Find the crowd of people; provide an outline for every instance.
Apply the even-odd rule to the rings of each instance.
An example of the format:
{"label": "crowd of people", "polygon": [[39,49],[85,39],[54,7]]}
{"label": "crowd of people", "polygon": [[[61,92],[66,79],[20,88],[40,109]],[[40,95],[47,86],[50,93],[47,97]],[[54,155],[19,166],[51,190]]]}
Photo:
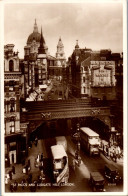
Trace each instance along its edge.
{"label": "crowd of people", "polygon": [[102,142],[101,145],[101,149],[104,155],[108,157],[108,158],[113,160],[113,161],[117,162],[117,159],[119,159],[123,158],[123,152],[119,145],[109,145],[109,143]]}

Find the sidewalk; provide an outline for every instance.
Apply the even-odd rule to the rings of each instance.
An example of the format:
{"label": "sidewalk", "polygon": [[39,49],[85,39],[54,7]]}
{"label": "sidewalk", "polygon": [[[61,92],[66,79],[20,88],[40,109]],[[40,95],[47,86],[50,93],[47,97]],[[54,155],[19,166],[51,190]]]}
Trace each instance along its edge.
{"label": "sidewalk", "polygon": [[[5,190],[6,192],[10,192],[10,185],[12,182],[13,184],[16,179],[17,183],[22,183],[20,182],[24,179],[27,180],[29,174],[31,173],[32,173],[32,179],[33,181],[38,179],[39,174],[40,176],[40,171],[39,167],[35,167],[35,160],[37,157],[37,155],[42,153],[42,147],[43,149],[42,142],[40,139],[38,142],[37,148],[34,144],[32,144],[32,148],[30,150],[29,148],[28,157],[26,157],[25,163],[26,163],[25,165],[19,164],[14,164],[9,167],[5,168],[5,174],[6,174],[10,171],[11,171],[13,165],[15,168],[15,174],[12,175],[12,180],[9,179],[8,182],[9,183],[5,185]],[[26,164],[27,165],[28,160],[30,160],[30,168],[31,168],[29,172],[28,173],[28,174],[24,174],[23,172],[23,168],[24,168]],[[18,185],[18,192],[23,192],[22,187],[19,187]],[[26,190],[30,188],[28,187],[24,188],[26,189]]]}

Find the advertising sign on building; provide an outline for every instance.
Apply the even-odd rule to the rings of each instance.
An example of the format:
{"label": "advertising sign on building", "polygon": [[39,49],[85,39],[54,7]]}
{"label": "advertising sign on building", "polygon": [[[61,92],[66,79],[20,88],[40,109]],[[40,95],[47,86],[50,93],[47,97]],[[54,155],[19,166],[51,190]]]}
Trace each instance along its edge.
{"label": "advertising sign on building", "polygon": [[115,62],[113,61],[91,61],[91,65],[92,75],[91,74],[92,80],[92,86],[103,87],[115,86]]}

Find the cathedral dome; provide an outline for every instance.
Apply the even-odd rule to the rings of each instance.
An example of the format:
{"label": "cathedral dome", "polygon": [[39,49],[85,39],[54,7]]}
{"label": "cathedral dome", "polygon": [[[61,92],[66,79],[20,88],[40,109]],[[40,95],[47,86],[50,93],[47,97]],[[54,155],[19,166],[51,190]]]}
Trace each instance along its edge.
{"label": "cathedral dome", "polygon": [[31,43],[34,39],[36,42],[40,42],[41,36],[42,35],[38,32],[34,32],[30,34],[27,40],[27,44]]}
{"label": "cathedral dome", "polygon": [[27,44],[32,43],[33,40],[37,41],[35,42],[40,42],[41,36],[41,35],[38,31],[37,23],[36,22],[36,18],[35,21],[33,33],[30,34],[27,40]]}

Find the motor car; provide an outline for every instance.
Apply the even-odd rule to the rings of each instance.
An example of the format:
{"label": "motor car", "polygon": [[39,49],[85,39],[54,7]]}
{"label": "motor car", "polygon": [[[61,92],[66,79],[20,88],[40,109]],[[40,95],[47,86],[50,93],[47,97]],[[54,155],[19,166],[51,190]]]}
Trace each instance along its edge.
{"label": "motor car", "polygon": [[93,191],[96,192],[105,192],[106,191],[104,187],[105,182],[104,177],[97,171],[93,171],[95,172],[91,172],[90,175],[90,184],[92,188]]}
{"label": "motor car", "polygon": [[115,183],[119,182],[121,180],[121,176],[119,174],[118,170],[114,165],[106,164],[105,167],[105,176],[110,182]]}

